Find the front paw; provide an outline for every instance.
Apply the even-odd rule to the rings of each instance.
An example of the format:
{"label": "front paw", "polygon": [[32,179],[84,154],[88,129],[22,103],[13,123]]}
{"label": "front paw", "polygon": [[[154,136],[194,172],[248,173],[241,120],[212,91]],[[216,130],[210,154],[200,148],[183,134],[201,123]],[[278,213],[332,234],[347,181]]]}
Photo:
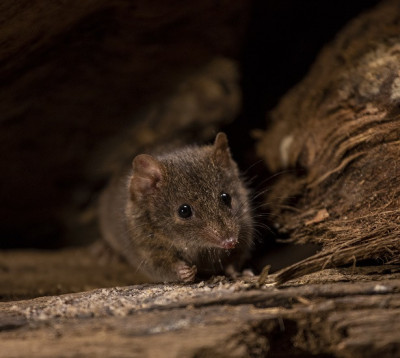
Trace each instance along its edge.
{"label": "front paw", "polygon": [[233,279],[237,279],[240,275],[240,274],[235,268],[232,264],[229,264],[225,269],[225,275]]}
{"label": "front paw", "polygon": [[181,262],[177,264],[176,269],[177,274],[179,280],[185,282],[185,283],[189,283],[194,282],[197,271],[197,267],[194,265],[190,267],[185,263]]}
{"label": "front paw", "polygon": [[254,274],[251,269],[246,269],[241,272],[241,273],[236,270],[233,265],[228,265],[225,269],[225,275],[233,279],[237,279],[240,277],[253,277],[254,275]]}

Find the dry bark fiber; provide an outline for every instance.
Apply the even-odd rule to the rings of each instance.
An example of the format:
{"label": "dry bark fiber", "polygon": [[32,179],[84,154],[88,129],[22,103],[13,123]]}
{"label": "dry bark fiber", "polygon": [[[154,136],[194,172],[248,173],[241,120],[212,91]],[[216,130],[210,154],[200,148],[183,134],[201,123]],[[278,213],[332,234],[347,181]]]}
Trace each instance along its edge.
{"label": "dry bark fiber", "polygon": [[[151,285],[141,285],[94,290],[85,292],[0,303],[0,357],[181,357],[303,357],[313,355],[320,357],[398,357],[400,353],[400,269],[394,265],[377,268],[327,270],[295,280],[279,288],[271,284],[257,285],[257,277],[228,281],[222,277],[190,285],[171,284]],[[45,285],[38,280],[36,274],[36,284],[45,289]]]}
{"label": "dry bark fiber", "polygon": [[277,279],[281,281],[323,268],[355,263],[365,260],[375,260],[379,263],[400,263],[400,76],[400,5],[398,1],[385,1],[369,12],[352,21],[319,56],[306,78],[288,93],[271,114],[272,124],[264,134],[258,144],[258,152],[265,160],[272,172],[279,173],[266,198],[276,227],[281,234],[298,243],[312,242],[322,244],[321,252],[283,271]]}

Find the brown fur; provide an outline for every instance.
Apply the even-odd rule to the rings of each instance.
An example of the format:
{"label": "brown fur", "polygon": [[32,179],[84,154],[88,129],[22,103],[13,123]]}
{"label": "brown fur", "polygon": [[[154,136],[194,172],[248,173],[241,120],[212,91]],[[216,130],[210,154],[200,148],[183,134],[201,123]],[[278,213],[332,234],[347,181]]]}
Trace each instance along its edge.
{"label": "brown fur", "polygon": [[[150,281],[193,281],[195,274],[206,275],[224,273],[233,266],[237,271],[246,259],[252,242],[252,222],[246,189],[240,177],[237,166],[231,158],[226,136],[220,132],[213,145],[187,147],[159,155],[142,154],[135,157],[131,173],[124,180],[116,179],[105,192],[102,198],[100,208],[101,227],[105,240],[132,265],[149,276]],[[178,215],[178,209],[183,203],[191,206],[193,215],[185,220]],[[225,206],[220,197],[221,192],[229,193],[232,198],[232,207]],[[222,248],[231,237],[238,241],[236,248],[229,250]]]}

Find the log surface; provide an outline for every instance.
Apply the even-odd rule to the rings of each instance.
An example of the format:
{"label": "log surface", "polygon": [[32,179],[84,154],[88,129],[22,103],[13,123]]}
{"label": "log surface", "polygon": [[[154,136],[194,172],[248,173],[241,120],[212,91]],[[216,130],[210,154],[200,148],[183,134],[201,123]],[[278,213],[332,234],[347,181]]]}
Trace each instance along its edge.
{"label": "log surface", "polygon": [[[291,281],[279,287],[273,285],[274,275],[269,276],[264,284],[257,284],[258,277],[242,278],[234,281],[219,277],[190,285],[170,284],[139,284],[131,286],[90,289],[96,287],[124,285],[135,280],[129,267],[119,263],[102,265],[84,250],[67,250],[58,252],[10,252],[0,256],[1,268],[0,279],[2,298],[16,298],[67,292],[83,289],[88,291],[4,302],[0,303],[0,357],[70,357],[74,356],[141,357],[190,357],[229,356],[233,357],[296,356],[318,355],[326,357],[394,357],[400,355],[400,266],[370,267],[326,270]],[[28,292],[21,293],[24,286]]]}

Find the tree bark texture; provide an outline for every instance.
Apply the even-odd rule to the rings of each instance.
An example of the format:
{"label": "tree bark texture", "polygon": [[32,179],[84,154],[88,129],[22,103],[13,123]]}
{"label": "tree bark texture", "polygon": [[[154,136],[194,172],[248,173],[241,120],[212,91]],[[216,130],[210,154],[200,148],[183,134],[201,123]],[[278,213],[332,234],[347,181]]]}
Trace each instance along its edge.
{"label": "tree bark texture", "polygon": [[[9,251],[0,253],[0,357],[70,357],[74,356],[143,357],[258,357],[273,356],[366,357],[399,357],[400,351],[399,147],[400,6],[397,1],[385,1],[372,11],[353,21],[320,55],[308,76],[286,96],[271,114],[272,123],[258,144],[258,152],[276,175],[267,197],[278,230],[297,243],[312,242],[322,244],[321,252],[274,275],[229,280],[221,276],[189,285],[144,283],[144,279],[122,262],[105,260],[90,249],[73,249],[54,252]],[[240,103],[236,63],[216,55],[232,55],[237,47],[236,33],[242,29],[233,19],[245,19],[246,2],[202,2],[196,5],[180,2],[102,1],[68,2],[68,12],[63,2],[2,2],[0,14],[3,18],[1,83],[2,135],[0,144],[5,160],[0,163],[2,174],[2,234],[24,223],[25,230],[35,231],[26,223],[58,222],[51,218],[60,216],[68,226],[93,221],[95,211],[87,204],[94,189],[134,152],[160,141],[188,140],[195,131],[198,140],[208,138],[222,121],[235,117]],[[382,265],[358,267],[357,262],[373,259]],[[203,22],[207,22],[207,30],[197,32]]]}
{"label": "tree bark texture", "polygon": [[[274,284],[276,276],[243,278],[233,281],[218,277],[190,285],[172,284],[148,284],[120,287],[133,279],[131,268],[120,264],[99,265],[98,259],[81,249],[55,252],[19,253],[15,251],[0,255],[2,265],[0,273],[1,294],[16,300],[0,303],[0,357],[70,357],[75,356],[96,357],[228,357],[291,357],[315,355],[321,357],[397,357],[400,353],[400,272],[398,266],[388,266],[324,270],[289,282],[279,287]],[[23,300],[19,299],[37,296],[39,291],[41,295],[59,294]],[[85,289],[89,291],[77,293],[60,294]]]}
{"label": "tree bark texture", "polygon": [[311,242],[321,244],[323,248],[321,252],[283,271],[277,279],[281,281],[323,268],[355,263],[366,260],[374,260],[380,263],[400,263],[400,114],[399,110],[400,96],[399,88],[400,80],[400,2],[388,0],[352,21],[320,54],[306,78],[288,93],[270,115],[272,123],[262,135],[258,145],[258,153],[265,160],[276,179],[271,187],[265,200],[271,211],[275,226],[281,234],[298,243]]}

